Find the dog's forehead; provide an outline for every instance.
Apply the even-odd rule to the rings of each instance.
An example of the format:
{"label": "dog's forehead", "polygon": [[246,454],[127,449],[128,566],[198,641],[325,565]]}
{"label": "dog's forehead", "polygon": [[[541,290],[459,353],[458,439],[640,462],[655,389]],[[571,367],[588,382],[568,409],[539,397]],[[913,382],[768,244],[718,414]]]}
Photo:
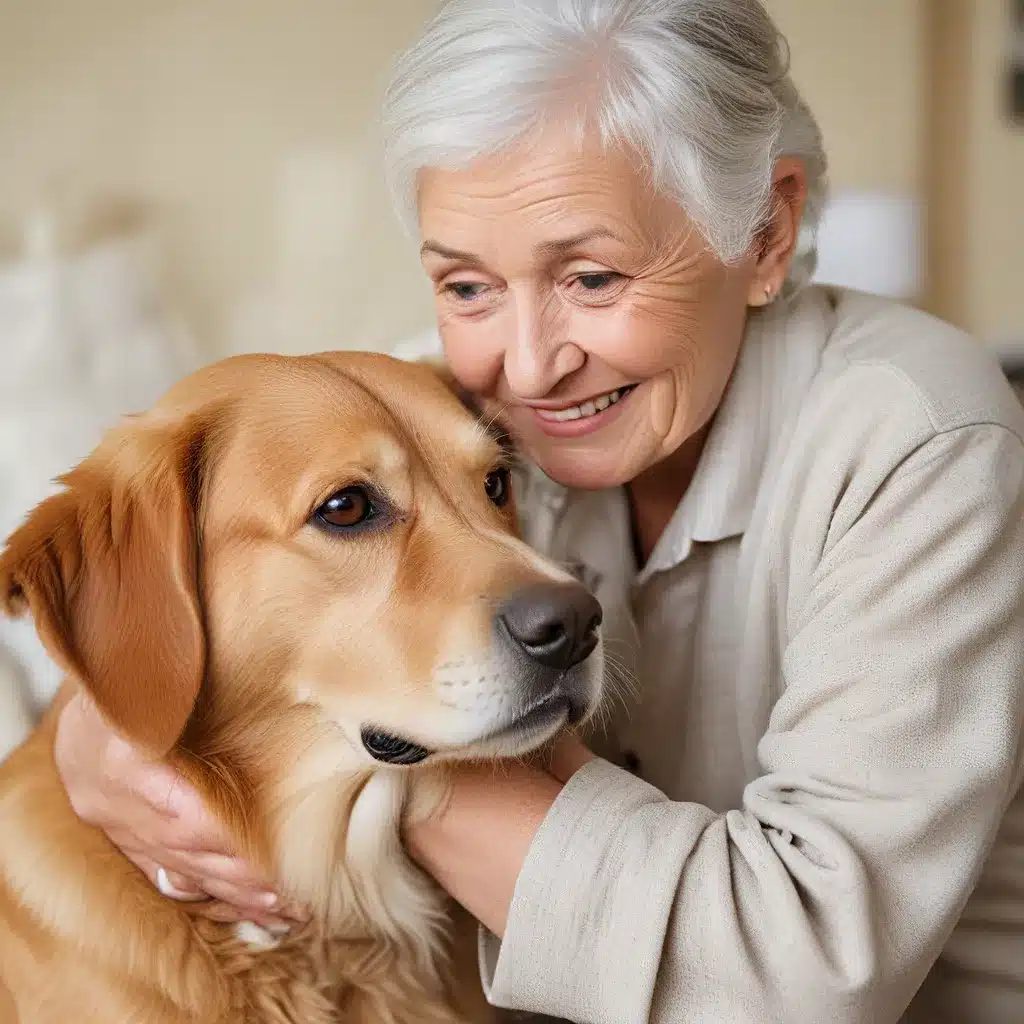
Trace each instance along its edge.
{"label": "dog's forehead", "polygon": [[290,477],[312,475],[343,463],[357,463],[383,475],[406,472],[412,463],[477,466],[495,457],[496,444],[430,368],[362,354],[342,353],[331,359],[274,360],[260,366],[260,373],[240,381],[236,392],[234,441],[227,456],[237,465],[258,466],[261,475]]}

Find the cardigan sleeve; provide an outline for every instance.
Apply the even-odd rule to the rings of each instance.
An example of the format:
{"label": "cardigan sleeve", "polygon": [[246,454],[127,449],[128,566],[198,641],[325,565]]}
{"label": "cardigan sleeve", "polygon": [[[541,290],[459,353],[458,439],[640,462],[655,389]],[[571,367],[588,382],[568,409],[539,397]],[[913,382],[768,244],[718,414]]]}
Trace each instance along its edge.
{"label": "cardigan sleeve", "polygon": [[539,829],[520,874],[503,940],[482,935],[481,966],[489,996],[497,1005],[593,1024],[696,1021],[891,1024],[898,1021],[957,922],[1021,775],[1021,725],[1024,714],[1024,452],[1018,438],[1003,427],[980,425],[936,435],[900,464],[857,519],[828,547],[790,622],[782,663],[783,688],[758,749],[761,774],[744,791],[742,806],[725,813],[676,801],[607,762],[594,761],[570,780]]}

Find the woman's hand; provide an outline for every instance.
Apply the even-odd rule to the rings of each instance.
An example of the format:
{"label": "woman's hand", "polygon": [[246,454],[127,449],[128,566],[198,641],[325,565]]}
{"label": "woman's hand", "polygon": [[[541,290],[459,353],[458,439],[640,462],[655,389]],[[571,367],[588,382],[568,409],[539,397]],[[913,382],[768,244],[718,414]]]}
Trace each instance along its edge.
{"label": "woman's hand", "polygon": [[204,807],[196,791],[168,766],[149,762],[106,723],[88,696],[80,691],[60,712],[55,745],[56,765],[76,814],[85,822],[103,830],[112,842],[168,897],[184,901],[216,900],[207,915],[223,920],[251,920],[278,931],[304,916],[297,908],[281,905],[276,894],[251,866],[233,855],[227,835]]}
{"label": "woman's hand", "polygon": [[567,780],[595,756],[573,733],[565,733],[550,749],[539,754],[533,763],[468,764],[454,768],[450,798],[431,818],[405,826],[405,841],[410,854],[445,890],[496,936],[503,935],[516,883],[534,836]]}

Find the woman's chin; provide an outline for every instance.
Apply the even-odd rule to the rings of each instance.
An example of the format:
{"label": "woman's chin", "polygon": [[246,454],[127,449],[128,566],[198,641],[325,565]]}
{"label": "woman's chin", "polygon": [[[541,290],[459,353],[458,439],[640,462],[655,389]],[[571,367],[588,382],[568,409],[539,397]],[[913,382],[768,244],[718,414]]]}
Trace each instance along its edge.
{"label": "woman's chin", "polygon": [[558,484],[570,488],[584,490],[599,490],[623,486],[636,477],[645,467],[642,461],[623,456],[616,457],[616,453],[604,451],[582,452],[567,447],[563,450],[555,450],[557,446],[547,445],[543,451],[529,452],[530,456],[546,475]]}

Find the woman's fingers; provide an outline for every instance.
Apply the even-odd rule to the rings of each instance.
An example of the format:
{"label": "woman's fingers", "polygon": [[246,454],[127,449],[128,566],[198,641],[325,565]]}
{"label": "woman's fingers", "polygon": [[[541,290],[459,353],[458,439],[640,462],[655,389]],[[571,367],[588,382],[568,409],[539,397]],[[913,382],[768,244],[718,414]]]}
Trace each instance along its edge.
{"label": "woman's fingers", "polygon": [[266,890],[257,891],[232,885],[215,878],[204,878],[199,881],[203,889],[215,899],[227,904],[239,911],[243,918],[252,920],[273,919],[282,920],[280,913],[281,902],[277,894]]}
{"label": "woman's fingers", "polygon": [[160,866],[156,870],[155,882],[157,889],[164,895],[179,901],[202,901],[211,895],[198,886],[193,885],[187,878],[174,872],[167,871],[164,867]]}
{"label": "woman's fingers", "polygon": [[164,883],[182,892],[191,893],[197,890],[210,892],[209,883],[214,883],[218,892],[230,892],[246,895],[239,902],[240,906],[269,906],[276,896],[254,868],[239,858],[232,858],[220,854],[179,848],[159,836],[148,838],[144,844],[135,833],[123,833],[113,832],[109,837],[132,861],[142,868],[156,885],[156,872],[148,867],[153,864],[164,869],[168,876]]}
{"label": "woman's fingers", "polygon": [[199,916],[222,923],[229,923],[243,921],[252,921],[264,928],[272,934],[279,937],[287,934],[296,926],[291,922],[281,920],[270,915],[261,914],[257,915],[240,911],[231,905],[217,901],[212,901],[205,904],[197,905],[194,912]]}
{"label": "woman's fingers", "polygon": [[256,868],[242,859],[200,849],[182,849],[167,843],[168,851],[182,867],[183,872],[195,878],[213,879],[236,888],[253,892],[262,892],[271,888],[267,881]]}
{"label": "woman's fingers", "polygon": [[[210,851],[224,855],[230,853],[230,839],[223,827],[208,811],[197,791],[180,775],[165,765],[146,765],[135,773],[133,789],[136,794],[163,822],[160,833],[172,840],[176,847]],[[149,827],[156,828],[155,820]]]}
{"label": "woman's fingers", "polygon": [[303,923],[309,920],[311,915],[308,909],[296,903],[282,900],[280,896],[269,888],[255,888],[250,884],[241,885],[226,881],[222,877],[200,876],[199,885],[214,898],[228,904],[249,915],[248,919],[255,920],[261,924],[264,919],[287,923]]}
{"label": "woman's fingers", "polygon": [[168,870],[151,858],[141,853],[125,849],[121,851],[144,873],[156,889],[164,895],[181,902],[195,902],[208,899],[209,895],[187,878],[179,873]]}
{"label": "woman's fingers", "polygon": [[225,922],[249,920],[261,925],[276,935],[286,934],[295,924],[309,919],[301,909],[290,905],[279,905],[276,896],[271,907],[269,894],[251,891],[214,879],[197,879],[168,869],[143,853],[125,848],[124,853],[149,879],[153,886],[164,895],[179,902],[204,903],[195,911],[210,919]]}
{"label": "woman's fingers", "polygon": [[59,770],[76,813],[90,824],[103,829],[109,838],[146,876],[156,889],[172,900],[197,902],[197,909],[206,912],[206,902],[230,908],[236,919],[247,919],[282,930],[286,916],[299,921],[307,917],[302,908],[284,907],[257,868],[232,855],[232,842],[223,825],[207,810],[198,791],[171,766],[153,762],[107,725],[90,699],[81,694],[72,699],[61,713],[55,753]]}
{"label": "woman's fingers", "polygon": [[238,911],[241,919],[304,922],[311,917],[308,909],[297,904],[283,901],[251,865],[240,859],[202,851],[179,850],[168,847],[140,849],[134,837],[124,836],[119,846],[131,860],[139,866],[158,890],[171,898],[182,900],[195,898],[199,893],[230,905]]}

